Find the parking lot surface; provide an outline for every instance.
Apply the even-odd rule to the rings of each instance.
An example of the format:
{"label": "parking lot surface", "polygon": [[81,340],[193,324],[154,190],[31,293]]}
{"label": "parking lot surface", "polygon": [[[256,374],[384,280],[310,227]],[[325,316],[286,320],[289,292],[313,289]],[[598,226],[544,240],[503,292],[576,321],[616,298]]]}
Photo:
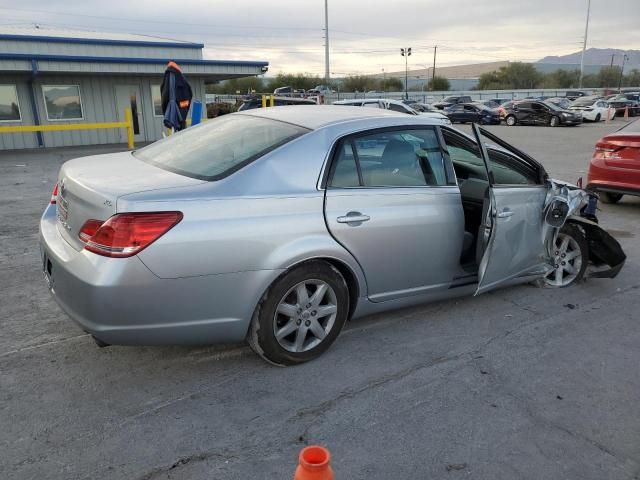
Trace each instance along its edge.
{"label": "parking lot surface", "polygon": [[[42,277],[37,237],[38,220],[50,196],[58,168],[65,159],[107,149],[81,149],[0,154],[0,477],[10,479],[291,479],[301,446],[318,443],[330,448],[336,478],[345,479],[636,479],[640,478],[640,241],[640,199],[625,197],[619,205],[601,205],[600,222],[620,241],[629,258],[616,280],[590,280],[568,289],[541,289],[528,285],[499,290],[479,297],[450,300],[351,321],[328,353],[307,365],[283,369],[267,365],[243,345],[204,347],[112,347],[100,349],[67,318],[50,297]],[[574,181],[585,174],[596,139],[622,125],[621,120],[572,128],[518,127],[495,126],[488,129],[540,160],[555,178]]]}

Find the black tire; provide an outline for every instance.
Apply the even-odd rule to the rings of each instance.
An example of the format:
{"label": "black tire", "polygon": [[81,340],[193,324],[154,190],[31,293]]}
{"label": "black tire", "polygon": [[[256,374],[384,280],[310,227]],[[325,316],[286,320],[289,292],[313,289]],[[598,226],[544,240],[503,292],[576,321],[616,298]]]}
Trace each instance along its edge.
{"label": "black tire", "polygon": [[[564,262],[567,257],[559,256],[552,260],[556,262],[554,270],[546,277],[541,280],[540,284],[549,288],[565,288],[575,284],[583,280],[589,261],[589,249],[587,240],[582,230],[574,224],[566,223],[561,229],[559,233],[559,237],[564,236],[570,237],[577,245],[579,249],[579,254],[577,258],[571,260],[576,268],[576,260],[579,259],[580,263],[575,276],[571,275],[565,278],[564,272],[561,272],[564,284],[558,285],[551,284],[555,278],[555,273],[558,268],[563,269]],[[551,254],[560,253],[557,249]]]}
{"label": "black tire", "polygon": [[622,198],[623,194],[608,192],[598,192],[600,199],[603,203],[610,204],[615,204],[619,202]]}
{"label": "black tire", "polygon": [[507,126],[514,126],[517,124],[517,120],[515,116],[513,115],[509,115],[505,118],[505,122]]}
{"label": "black tire", "polygon": [[601,118],[601,115],[598,113],[595,118],[595,122],[600,122]]}
{"label": "black tire", "polygon": [[[315,359],[327,350],[336,339],[343,327],[348,317],[349,307],[349,293],[347,284],[339,271],[327,262],[321,261],[309,261],[291,269],[277,279],[265,293],[255,310],[247,336],[247,340],[251,348],[265,360],[278,366],[286,366],[300,364]],[[334,292],[337,307],[333,323],[325,337],[315,346],[305,351],[297,352],[287,350],[277,339],[275,330],[282,319],[281,314],[277,313],[278,306],[287,299],[293,288],[306,281],[318,281],[326,283]],[[288,335],[294,335],[297,340],[298,333],[294,330]],[[295,320],[284,316],[286,322]]]}
{"label": "black tire", "polygon": [[560,125],[560,121],[559,117],[554,115],[550,118],[549,125],[552,127],[556,127]]}

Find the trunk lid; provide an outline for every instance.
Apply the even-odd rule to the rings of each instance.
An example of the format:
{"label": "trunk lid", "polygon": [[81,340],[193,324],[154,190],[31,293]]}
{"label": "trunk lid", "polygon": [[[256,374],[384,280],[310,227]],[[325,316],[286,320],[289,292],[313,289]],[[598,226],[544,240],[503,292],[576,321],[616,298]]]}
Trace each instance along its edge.
{"label": "trunk lid", "polygon": [[58,194],[56,204],[58,219],[58,229],[67,242],[79,251],[84,247],[78,236],[80,229],[88,219],[106,220],[116,213],[117,199],[128,194],[170,188],[195,186],[206,182],[167,171],[138,160],[128,151],[74,159],[63,164],[58,177]]}
{"label": "trunk lid", "polygon": [[636,134],[624,134],[622,133],[605,136],[596,146],[596,155],[602,155],[604,159],[605,164],[612,167],[635,170],[640,170],[640,135]]}

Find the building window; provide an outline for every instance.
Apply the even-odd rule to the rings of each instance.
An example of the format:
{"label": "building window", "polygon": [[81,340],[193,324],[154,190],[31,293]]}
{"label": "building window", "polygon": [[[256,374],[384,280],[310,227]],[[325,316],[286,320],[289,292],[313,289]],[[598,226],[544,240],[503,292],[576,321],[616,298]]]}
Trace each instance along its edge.
{"label": "building window", "polygon": [[80,92],[80,87],[77,85],[43,85],[42,88],[47,116],[48,121],[67,120],[83,120],[83,113]]}
{"label": "building window", "polygon": [[161,88],[160,84],[152,84],[151,87],[152,97],[154,116],[159,117],[163,116],[162,108],[161,93]]}
{"label": "building window", "polygon": [[21,121],[21,115],[17,93],[16,85],[0,85],[0,121],[5,122],[17,122]]}

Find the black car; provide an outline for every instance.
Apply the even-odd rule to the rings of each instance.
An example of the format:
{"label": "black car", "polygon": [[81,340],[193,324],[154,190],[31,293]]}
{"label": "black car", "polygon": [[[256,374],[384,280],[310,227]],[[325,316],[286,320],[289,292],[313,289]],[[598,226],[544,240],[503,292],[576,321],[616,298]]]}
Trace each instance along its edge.
{"label": "black car", "polygon": [[638,99],[640,95],[632,93],[623,93],[625,94],[620,94],[608,99],[607,101],[610,107],[616,108],[616,115],[624,115],[626,109],[628,108],[628,112],[629,116],[633,116],[640,115],[640,102]]}
{"label": "black car", "polygon": [[432,106],[439,110],[443,110],[448,107],[455,104],[468,103],[472,102],[471,96],[450,96],[446,97],[440,102],[433,103]]}
{"label": "black car", "polygon": [[468,123],[466,122],[485,124],[500,124],[501,120],[500,115],[497,111],[489,108],[483,104],[479,103],[470,103],[466,104],[456,104],[449,107],[444,112],[451,121],[453,123]]}
{"label": "black car", "polygon": [[[315,101],[309,99],[281,96],[273,96],[273,106],[296,105],[318,105]],[[262,107],[262,96],[253,96],[251,97],[245,98],[243,102],[237,110],[240,111],[258,108]],[[271,102],[269,95],[266,102],[269,107]]]}
{"label": "black car", "polygon": [[508,126],[513,126],[518,124],[527,125],[547,125],[552,126],[567,125],[572,126],[582,124],[582,116],[579,112],[574,112],[562,109],[553,104],[536,101],[526,101],[514,102],[505,112],[505,121]]}

